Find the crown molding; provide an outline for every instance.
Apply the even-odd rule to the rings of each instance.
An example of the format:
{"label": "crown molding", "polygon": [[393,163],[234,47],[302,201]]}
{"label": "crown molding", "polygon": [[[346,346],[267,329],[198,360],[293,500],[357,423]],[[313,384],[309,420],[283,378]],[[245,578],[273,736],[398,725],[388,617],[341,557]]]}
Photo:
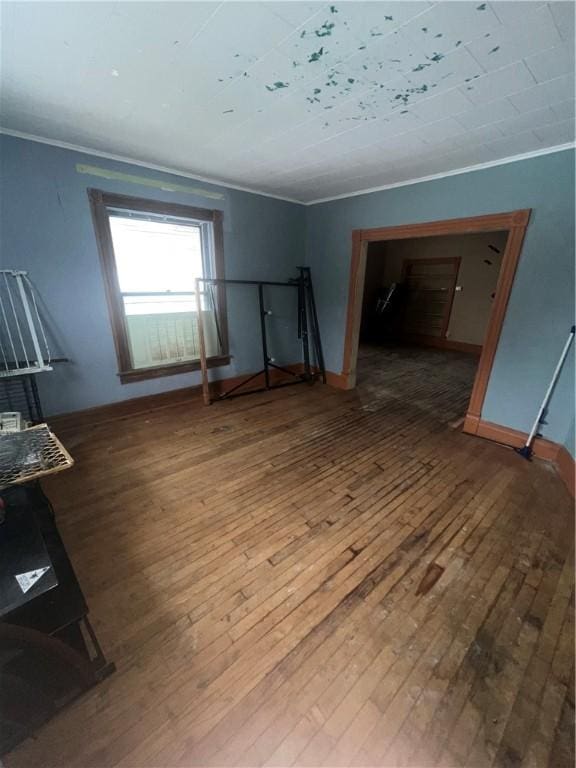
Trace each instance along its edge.
{"label": "crown molding", "polygon": [[244,192],[299,205],[304,205],[303,201],[277,195],[252,188],[238,185],[214,178],[191,173],[174,168],[155,164],[143,161],[130,157],[88,148],[83,146],[5,128],[0,125],[0,134],[22,139],[84,154],[131,165],[159,172],[206,183],[232,190]]}
{"label": "crown molding", "polygon": [[126,156],[100,151],[77,145],[1,127],[0,134],[6,135],[110,160],[152,170],[159,172],[210,184],[232,190],[244,192],[308,207],[315,205],[432,181],[486,169],[576,148],[576,142],[571,142],[461,168],[445,172],[389,184],[363,189],[353,192],[308,201],[304,201],[234,184],[214,178],[195,174],[173,168],[150,163]]}
{"label": "crown molding", "polygon": [[486,169],[549,154],[560,152],[576,148],[576,142],[570,142],[509,157],[465,167],[445,172],[375,187],[367,188],[353,192],[309,201],[303,204],[309,206],[345,199],[376,192],[383,191],[440,179]]}

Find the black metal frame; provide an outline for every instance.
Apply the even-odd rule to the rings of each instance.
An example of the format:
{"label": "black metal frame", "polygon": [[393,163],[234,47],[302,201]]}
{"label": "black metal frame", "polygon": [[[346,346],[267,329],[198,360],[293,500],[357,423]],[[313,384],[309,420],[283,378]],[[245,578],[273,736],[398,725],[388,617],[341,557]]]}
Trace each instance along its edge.
{"label": "black metal frame", "polygon": [[9,377],[0,377],[0,411],[19,411],[24,419],[33,424],[43,423],[44,419],[36,379],[37,374],[20,374]]}
{"label": "black metal frame", "polygon": [[[326,374],[310,268],[298,266],[299,276],[285,282],[275,281],[241,280],[218,278],[197,278],[197,284],[204,283],[211,287],[215,285],[251,285],[257,287],[260,319],[260,339],[262,354],[263,368],[226,391],[215,396],[215,400],[222,400],[263,391],[267,391],[301,383],[313,384],[318,377],[326,384]],[[298,292],[298,337],[302,342],[304,373],[296,373],[271,361],[268,351],[268,342],[266,326],[266,316],[270,313],[265,309],[264,296],[264,286],[296,288]],[[294,380],[273,384],[270,377],[270,369],[275,369],[292,376]],[[241,388],[264,374],[265,386],[240,392]],[[214,301],[213,292],[209,292],[215,314],[218,336],[220,337],[218,325],[218,311]],[[311,365],[310,340],[312,341],[313,350],[317,365],[315,371]],[[200,332],[203,337],[202,319],[199,315]],[[207,376],[207,369],[203,366],[203,376]],[[213,400],[208,394],[207,404]]]}

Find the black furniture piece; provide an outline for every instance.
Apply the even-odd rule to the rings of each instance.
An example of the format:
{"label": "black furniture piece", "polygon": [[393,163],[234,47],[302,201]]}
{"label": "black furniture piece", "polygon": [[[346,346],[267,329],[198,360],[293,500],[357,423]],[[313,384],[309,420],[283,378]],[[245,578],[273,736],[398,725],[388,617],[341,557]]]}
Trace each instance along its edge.
{"label": "black furniture piece", "polygon": [[114,665],[106,661],[89,621],[87,605],[56,526],[53,509],[37,481],[0,490],[0,756],[11,750],[63,707],[115,670]]}
{"label": "black furniture piece", "polygon": [[[20,412],[24,420],[32,424],[38,424],[44,422],[44,417],[37,384],[37,374],[18,374],[7,376],[0,376],[0,412],[15,411]],[[70,362],[68,358],[61,357],[50,360],[52,365]],[[24,368],[25,362],[19,361],[18,365]]]}
{"label": "black furniture piece", "polygon": [[44,419],[36,379],[36,374],[24,374],[0,378],[0,411],[17,411],[21,413],[23,419],[33,424],[42,423]]}

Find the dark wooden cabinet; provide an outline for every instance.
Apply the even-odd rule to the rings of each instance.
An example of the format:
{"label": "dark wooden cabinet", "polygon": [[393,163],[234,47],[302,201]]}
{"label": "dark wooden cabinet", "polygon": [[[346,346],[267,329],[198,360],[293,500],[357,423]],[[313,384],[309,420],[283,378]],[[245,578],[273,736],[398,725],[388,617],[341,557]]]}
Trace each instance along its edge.
{"label": "dark wooden cabinet", "polygon": [[32,733],[59,710],[114,670],[114,666],[106,661],[88,619],[88,607],[57,528],[53,510],[38,482],[1,490],[0,529],[0,755],[7,752]]}

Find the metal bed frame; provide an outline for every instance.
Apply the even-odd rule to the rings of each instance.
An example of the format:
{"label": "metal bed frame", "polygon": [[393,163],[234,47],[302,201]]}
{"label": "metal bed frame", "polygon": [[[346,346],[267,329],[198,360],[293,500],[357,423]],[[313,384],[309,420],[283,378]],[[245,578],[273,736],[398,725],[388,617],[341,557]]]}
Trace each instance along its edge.
{"label": "metal bed frame", "polygon": [[[221,400],[262,391],[266,391],[300,383],[312,384],[319,378],[326,384],[326,374],[310,268],[306,267],[298,267],[298,277],[285,282],[278,281],[238,280],[218,278],[196,278],[196,293],[203,399],[207,406],[215,400]],[[262,354],[263,368],[229,389],[213,397],[210,390],[206,349],[206,345],[201,302],[202,284],[211,286],[242,285],[251,285],[257,287],[260,320],[260,339]],[[304,373],[296,373],[275,363],[269,356],[266,323],[266,318],[270,313],[264,306],[264,286],[273,286],[290,288],[298,290],[298,337],[302,343]],[[270,376],[271,368],[291,375],[292,381],[273,383]],[[240,392],[239,390],[264,374],[264,386]],[[218,312],[211,290],[209,293],[215,315],[217,336],[222,340],[218,320]],[[310,343],[316,360],[316,366],[312,367]]]}

